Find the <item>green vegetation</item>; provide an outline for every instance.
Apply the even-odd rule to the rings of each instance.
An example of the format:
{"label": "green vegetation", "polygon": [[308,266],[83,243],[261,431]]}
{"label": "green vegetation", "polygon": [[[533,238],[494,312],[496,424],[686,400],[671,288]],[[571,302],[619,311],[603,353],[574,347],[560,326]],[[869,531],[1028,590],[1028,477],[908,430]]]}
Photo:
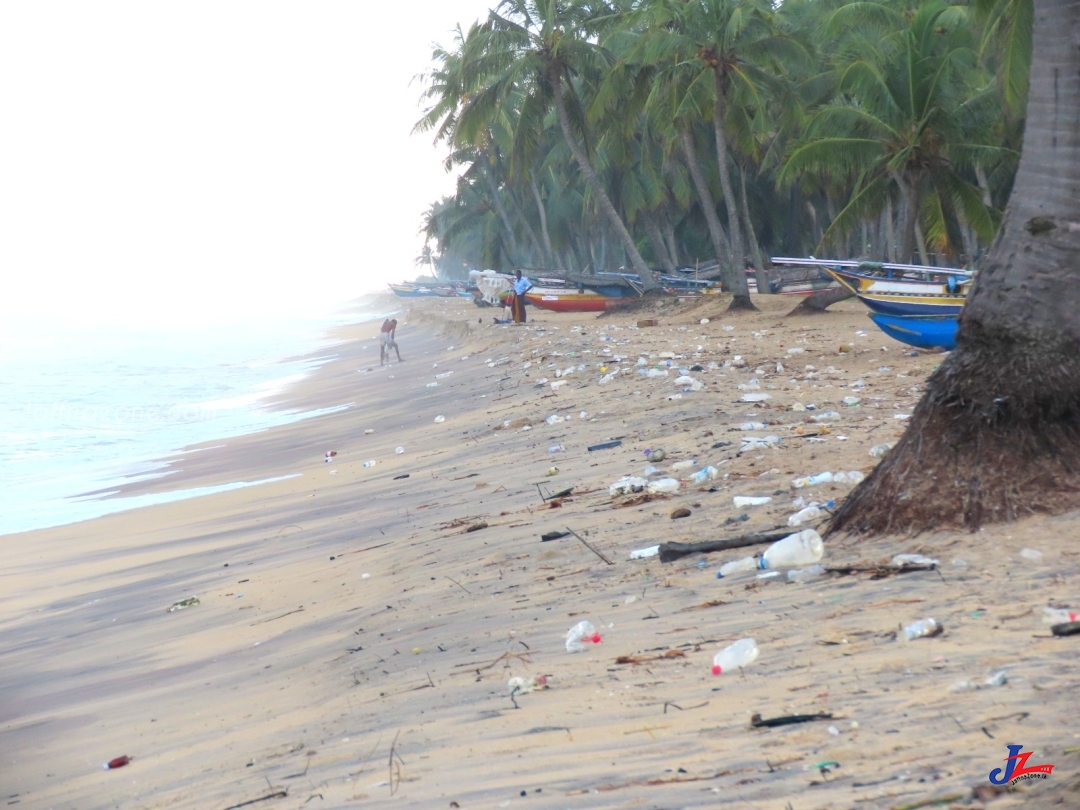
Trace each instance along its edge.
{"label": "green vegetation", "polygon": [[468,267],[581,273],[627,267],[654,286],[649,267],[667,269],[718,259],[737,306],[750,306],[743,267],[760,268],[767,255],[821,255],[901,261],[969,263],[983,253],[995,235],[1015,174],[1031,56],[1031,0],[978,0],[978,6],[947,5],[939,0],[788,0],[778,5],[756,0],[503,0],[486,18],[458,31],[451,45],[435,49],[431,69],[423,74],[425,113],[416,126],[448,151],[446,169],[460,173],[456,194],[433,203],[424,218],[428,247],[419,261],[445,276],[462,275]]}

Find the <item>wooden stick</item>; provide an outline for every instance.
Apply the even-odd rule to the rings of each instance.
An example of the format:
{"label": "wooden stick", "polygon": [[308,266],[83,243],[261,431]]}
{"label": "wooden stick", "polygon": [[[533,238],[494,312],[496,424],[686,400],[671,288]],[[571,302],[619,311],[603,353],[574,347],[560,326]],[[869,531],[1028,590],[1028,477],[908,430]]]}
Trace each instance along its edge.
{"label": "wooden stick", "polygon": [[567,526],[567,530],[581,542],[587,548],[595,554],[608,565],[614,565],[614,562],[607,558],[606,556]]}
{"label": "wooden stick", "polygon": [[683,557],[698,553],[708,553],[736,549],[755,545],[770,544],[790,535],[791,531],[785,531],[750,535],[728,539],[709,541],[698,543],[680,543],[674,542],[661,544],[659,550],[659,558],[661,563],[667,563]]}
{"label": "wooden stick", "polygon": [[287,791],[278,791],[268,795],[233,805],[224,810],[233,810],[267,800],[287,797]]}

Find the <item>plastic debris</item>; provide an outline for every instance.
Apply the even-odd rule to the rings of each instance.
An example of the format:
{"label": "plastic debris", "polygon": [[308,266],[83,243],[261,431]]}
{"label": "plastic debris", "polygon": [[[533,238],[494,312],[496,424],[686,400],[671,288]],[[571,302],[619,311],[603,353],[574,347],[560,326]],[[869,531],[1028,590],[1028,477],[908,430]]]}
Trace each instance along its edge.
{"label": "plastic debris", "polygon": [[632,560],[641,559],[657,556],[659,553],[660,545],[655,545],[649,547],[632,551],[629,558]]}
{"label": "plastic debris", "polygon": [[891,563],[893,566],[900,567],[907,565],[939,565],[939,560],[930,558],[920,554],[898,554],[893,557]]}
{"label": "plastic debris", "polygon": [[196,595],[173,603],[167,608],[167,612],[174,612],[185,609],[192,606],[196,606],[200,604],[200,600]]}
{"label": "plastic debris", "polygon": [[715,655],[711,673],[718,675],[739,668],[745,667],[757,660],[760,651],[753,638],[744,638],[727,647]]}
{"label": "plastic debris", "polygon": [[117,757],[103,764],[103,770],[109,770],[124,767],[130,763],[130,757],[124,754],[123,756]]}
{"label": "plastic debris", "polygon": [[539,676],[523,677],[519,676],[511,677],[507,684],[509,692],[511,696],[526,694],[536,691],[543,690],[549,688],[547,676],[541,675]]}
{"label": "plastic debris", "polygon": [[648,486],[649,482],[644,478],[633,476],[625,476],[609,486],[609,492],[612,497],[616,496],[641,492]]}
{"label": "plastic debris", "polygon": [[892,443],[881,443],[870,448],[869,453],[870,456],[879,459],[885,456],[893,447]]}
{"label": "plastic debris", "polygon": [[1042,561],[1043,557],[1043,553],[1037,550],[1025,548],[1020,551],[1020,556],[1025,559],[1030,561],[1037,562]]}
{"label": "plastic debris", "polygon": [[434,420],[434,423],[439,424],[445,422],[445,416],[441,415],[437,415]]}
{"label": "plastic debris", "polygon": [[679,480],[672,478],[663,478],[647,483],[647,490],[650,494],[671,493],[678,491],[679,487]]}
{"label": "plastic debris", "polygon": [[943,626],[932,618],[928,618],[904,627],[903,632],[905,638],[909,641],[924,637],[933,637],[939,635],[943,632]]}
{"label": "plastic debris", "polygon": [[693,475],[691,480],[692,480],[694,484],[700,485],[710,481],[716,480],[719,476],[719,472],[717,468],[710,465],[700,470]]}
{"label": "plastic debris", "polygon": [[751,506],[761,506],[769,503],[773,500],[771,496],[735,496],[733,499],[733,504],[735,508],[741,508]]}
{"label": "plastic debris", "polygon": [[752,393],[744,393],[739,401],[751,403],[762,402],[771,399],[771,395],[764,393]]}
{"label": "plastic debris", "polygon": [[324,458],[325,462],[329,463],[333,457],[337,456],[337,451],[331,450],[326,452]]}
{"label": "plastic debris", "polygon": [[587,649],[587,644],[596,644],[601,643],[602,638],[590,621],[581,621],[575,625],[567,632],[566,639],[566,646],[567,652],[574,653],[583,651]]}
{"label": "plastic debris", "polygon": [[403,446],[399,446],[395,448],[395,454],[403,454],[405,453],[405,449]]}

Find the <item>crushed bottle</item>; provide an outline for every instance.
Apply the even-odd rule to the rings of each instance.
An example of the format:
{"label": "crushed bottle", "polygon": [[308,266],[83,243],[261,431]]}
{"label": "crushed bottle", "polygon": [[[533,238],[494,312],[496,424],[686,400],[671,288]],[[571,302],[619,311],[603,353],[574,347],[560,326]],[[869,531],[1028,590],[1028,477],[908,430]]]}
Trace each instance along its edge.
{"label": "crushed bottle", "polygon": [[586,650],[588,644],[596,644],[601,643],[602,637],[590,621],[581,621],[575,625],[567,632],[566,641],[566,650],[571,653],[580,652]]}
{"label": "crushed bottle", "polygon": [[753,638],[744,638],[727,647],[715,655],[711,673],[717,675],[747,666],[755,661],[758,657],[760,652]]}

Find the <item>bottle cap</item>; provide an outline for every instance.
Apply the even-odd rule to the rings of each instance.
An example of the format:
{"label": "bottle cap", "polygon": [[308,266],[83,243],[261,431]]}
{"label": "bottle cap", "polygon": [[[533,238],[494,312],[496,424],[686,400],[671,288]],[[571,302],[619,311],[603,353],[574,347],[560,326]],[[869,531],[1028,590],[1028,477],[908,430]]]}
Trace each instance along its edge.
{"label": "bottle cap", "polygon": [[715,675],[720,675],[722,671],[722,668],[718,665],[714,664],[712,668],[712,674]]}

